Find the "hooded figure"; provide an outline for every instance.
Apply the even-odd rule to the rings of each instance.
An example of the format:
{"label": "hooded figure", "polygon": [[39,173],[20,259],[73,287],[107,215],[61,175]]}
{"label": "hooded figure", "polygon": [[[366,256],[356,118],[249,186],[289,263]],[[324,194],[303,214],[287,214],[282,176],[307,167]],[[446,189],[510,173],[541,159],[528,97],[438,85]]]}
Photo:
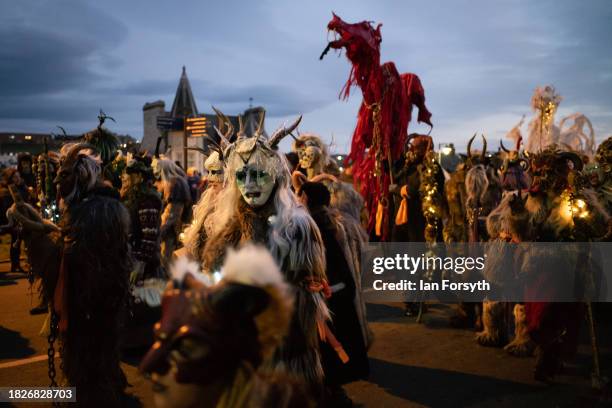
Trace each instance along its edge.
{"label": "hooded figure", "polygon": [[333,406],[348,398],[340,386],[349,382],[367,378],[369,371],[366,347],[370,339],[369,332],[365,318],[365,306],[360,295],[361,284],[352,272],[350,265],[351,251],[347,244],[347,234],[342,224],[341,215],[330,207],[330,193],[323,183],[304,182],[298,189],[297,195],[307,208],[319,228],[326,250],[326,272],[332,293],[327,303],[334,320],[329,324],[338,341],[347,353],[349,359],[345,364],[337,357],[336,352],[328,343],[321,343],[321,349],[325,374],[325,382],[328,387],[330,402]]}

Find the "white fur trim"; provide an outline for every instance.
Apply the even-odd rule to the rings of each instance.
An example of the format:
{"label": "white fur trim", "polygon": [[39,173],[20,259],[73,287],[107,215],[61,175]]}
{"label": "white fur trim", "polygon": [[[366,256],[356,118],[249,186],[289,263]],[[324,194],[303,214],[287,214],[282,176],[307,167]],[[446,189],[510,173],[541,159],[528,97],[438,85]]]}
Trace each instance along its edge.
{"label": "white fur trim", "polygon": [[181,256],[173,262],[170,269],[171,278],[179,283],[182,283],[186,275],[190,274],[199,281],[208,286],[211,286],[213,282],[211,281],[209,277],[201,272],[199,264],[196,262],[191,260],[184,256]]}
{"label": "white fur trim", "polygon": [[277,265],[270,253],[264,247],[252,245],[247,245],[238,250],[229,249],[222,269],[223,273],[223,279],[249,285],[258,286],[284,286],[283,278]]}

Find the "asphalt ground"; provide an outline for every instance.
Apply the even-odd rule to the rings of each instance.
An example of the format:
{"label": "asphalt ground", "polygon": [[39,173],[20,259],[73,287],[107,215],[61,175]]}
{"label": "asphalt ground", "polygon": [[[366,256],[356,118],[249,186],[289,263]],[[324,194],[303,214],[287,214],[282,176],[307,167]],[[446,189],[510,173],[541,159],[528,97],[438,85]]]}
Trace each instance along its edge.
{"label": "asphalt ground", "polygon": [[[480,347],[474,340],[474,331],[451,328],[447,322],[454,306],[445,304],[429,304],[422,323],[416,323],[414,318],[404,316],[402,304],[368,304],[368,318],[375,335],[375,341],[370,351],[371,374],[369,380],[356,382],[345,386],[348,394],[358,406],[377,407],[612,407],[609,391],[596,391],[591,388],[590,374],[592,365],[592,352],[584,321],[578,355],[551,384],[541,384],[532,379],[535,358],[518,358],[507,355],[502,349]],[[37,303],[36,293],[32,294],[24,275],[7,272],[10,266],[6,263],[0,263],[0,387],[48,386],[47,339],[39,334],[45,315],[31,316],[28,310]],[[612,377],[612,304],[596,305],[602,371]],[[133,353],[125,356],[122,364],[131,385],[128,390],[143,407],[152,406],[152,393],[150,383],[136,370],[141,353]],[[41,407],[45,404],[22,403],[17,406]]]}

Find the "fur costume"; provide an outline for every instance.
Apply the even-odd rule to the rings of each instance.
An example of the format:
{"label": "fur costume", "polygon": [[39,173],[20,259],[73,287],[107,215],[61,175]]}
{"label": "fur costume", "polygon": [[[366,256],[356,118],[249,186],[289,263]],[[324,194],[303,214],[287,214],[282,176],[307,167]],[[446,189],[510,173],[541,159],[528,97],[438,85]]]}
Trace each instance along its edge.
{"label": "fur costume", "polygon": [[7,211],[8,225],[17,226],[21,229],[21,236],[24,242],[30,271],[33,276],[41,279],[42,300],[46,303],[53,297],[59,267],[61,238],[59,228],[50,221],[43,219],[39,213],[29,204],[24,202],[20,194],[15,191],[11,191],[14,203]]}
{"label": "fur costume", "polygon": [[[306,176],[309,181],[317,180],[323,182],[329,190],[332,196],[331,201],[331,205],[347,216],[353,218],[345,222],[355,225],[355,220],[359,224],[363,207],[363,199],[351,185],[339,180],[340,171],[335,161],[329,154],[327,147],[320,137],[314,134],[301,134],[294,142],[292,146],[293,151],[297,152],[300,159],[299,165],[300,169],[306,172]],[[360,236],[364,236],[365,232],[358,231]]]}
{"label": "fur costume", "polygon": [[309,211],[316,223],[321,233],[326,251],[326,274],[333,292],[327,302],[334,320],[330,325],[337,339],[350,359],[346,362],[341,361],[333,348],[329,344],[321,343],[321,349],[325,374],[325,381],[327,385],[336,386],[360,379],[368,378],[369,368],[366,351],[368,327],[366,321],[359,316],[365,317],[365,306],[359,295],[361,286],[358,280],[359,276],[355,274],[350,265],[349,259],[352,254],[346,244],[346,233],[343,227],[338,213],[329,207],[330,203],[330,193],[322,183],[306,182],[300,186],[297,195],[304,200]]}
{"label": "fur costume", "polygon": [[[259,132],[251,138],[240,137],[229,147],[226,156],[226,188],[220,193],[219,200],[224,206],[218,206],[210,216],[216,221],[205,245],[203,255],[203,267],[206,272],[218,271],[227,248],[250,242],[263,244],[269,249],[287,281],[295,290],[295,309],[289,333],[274,358],[276,368],[304,380],[314,389],[322,383],[323,374],[319,356],[317,327],[328,319],[328,313],[321,290],[325,287],[325,256],[320,234],[316,225],[305,209],[298,203],[290,187],[290,176],[285,157],[276,150],[277,143],[298,125],[299,119],[287,129],[280,129],[266,141]],[[269,195],[264,203],[260,202],[264,193]],[[251,193],[256,188],[257,194]],[[247,204],[247,199],[254,204]]]}
{"label": "fur costume", "polygon": [[602,142],[598,148],[595,158],[596,164],[596,169],[594,177],[591,175],[592,184],[595,188],[601,203],[607,210],[608,214],[612,214],[612,135]]}
{"label": "fur costume", "polygon": [[[154,385],[154,400],[157,407],[211,406],[227,408],[278,406],[309,407],[311,401],[299,385],[268,371],[270,359],[288,331],[291,320],[293,302],[291,291],[282,276],[275,261],[264,248],[248,245],[236,252],[230,249],[223,265],[224,277],[218,284],[209,287],[198,284],[190,286],[188,278],[200,272],[191,270],[186,262],[174,264],[172,273],[175,278],[175,289],[168,289],[164,295],[162,320],[156,324],[157,341],[142,360],[140,370],[151,375]],[[187,290],[178,290],[185,285]]]}
{"label": "fur costume", "polygon": [[126,209],[119,201],[117,192],[101,183],[102,170],[98,158],[92,155],[95,149],[89,145],[83,143],[63,146],[60,167],[56,180],[63,210],[61,225],[63,239],[58,281],[54,292],[53,309],[59,318],[58,330],[63,351],[62,355],[63,371],[67,383],[79,389],[79,404],[87,407],[120,405],[127,381],[119,365],[119,335],[121,319],[125,312],[129,287],[128,277],[132,267],[128,241],[129,215]]}
{"label": "fur costume", "polygon": [[180,246],[179,235],[182,231],[184,224],[190,222],[192,213],[191,208],[192,204],[190,191],[184,171],[169,159],[155,159],[153,168],[155,176],[158,180],[158,189],[161,190],[163,202],[163,211],[161,217],[161,224],[160,231],[162,243],[162,264],[167,267],[174,251]]}
{"label": "fur costume", "polygon": [[[471,168],[479,164],[487,165],[486,146],[486,140],[483,135],[483,147],[482,152],[478,155],[473,154],[471,148],[476,135],[475,133],[470,139],[467,146],[467,157],[464,163],[458,165],[456,169],[445,184],[445,194],[449,209],[449,219],[444,228],[444,242],[468,242],[468,228],[466,228],[468,221],[468,209],[467,205],[468,193],[466,187],[466,182],[467,174]],[[474,195],[473,190],[470,194]]]}
{"label": "fur costume", "polygon": [[[576,153],[560,151],[552,146],[537,154],[529,156],[532,181],[526,202],[520,195],[509,193],[500,205],[488,218],[489,233],[500,241],[583,242],[596,239],[606,233],[609,217],[593,192],[588,189],[581,173],[583,166],[580,158]],[[548,380],[556,374],[563,355],[575,349],[582,312],[582,303],[571,303],[538,302],[515,306],[516,334],[514,341],[505,348],[515,354],[527,354],[532,347],[529,342],[530,337],[537,346],[538,357],[535,375],[537,379]],[[560,276],[553,264],[547,264],[548,259],[554,260],[559,257],[550,256],[546,248],[528,247],[514,262],[515,270],[520,271],[521,277],[514,277],[528,298],[554,297],[556,288],[565,287],[574,287],[575,276]],[[513,284],[513,275],[502,276],[492,276],[500,284]],[[564,261],[579,265],[579,261],[569,250]],[[565,279],[565,285],[558,282]],[[554,280],[556,285],[549,284]]]}
{"label": "fur costume", "polygon": [[126,322],[126,327],[123,333],[122,346],[128,348],[152,344],[152,324],[159,319],[161,298],[166,282],[166,274],[161,265],[160,250],[161,197],[152,184],[153,176],[149,158],[138,156],[134,157],[128,156],[122,187],[122,200],[130,214],[131,226],[129,239],[131,251],[134,258],[134,265],[130,277],[131,300],[129,313]]}
{"label": "fur costume", "polygon": [[468,241],[475,242],[486,240],[486,230],[484,226],[485,217],[498,205],[501,198],[501,184],[497,176],[495,169],[486,153],[487,142],[483,134],[483,150],[479,156],[473,156],[471,150],[471,145],[474,139],[474,135],[468,144],[468,162],[470,166],[465,178],[466,190],[466,215],[468,227]]}
{"label": "fur costume", "polygon": [[391,175],[392,166],[400,157],[406,144],[408,125],[411,119],[413,105],[419,108],[418,121],[431,125],[431,113],[426,109],[424,90],[418,76],[411,73],[399,74],[393,62],[380,63],[381,23],[375,28],[367,21],[351,24],[345,22],[335,14],[327,27],[340,37],[336,40],[329,42],[321,58],[331,49],[345,49],[347,57],[352,65],[350,76],[342,91],[344,97],[348,98],[352,86],[356,84],[361,88],[363,97],[348,159],[353,161],[352,169],[354,178],[366,203],[369,219],[368,232],[374,232],[378,218],[383,220],[377,234],[383,242],[391,237],[392,213],[393,209],[389,207],[389,186],[393,183]]}
{"label": "fur costume", "polygon": [[[207,238],[211,233],[215,220],[209,216],[215,212],[220,194],[224,187],[225,176],[224,173],[224,152],[229,145],[229,141],[233,132],[233,127],[224,114],[213,107],[217,113],[219,120],[219,127],[216,128],[219,138],[219,142],[209,138],[209,144],[213,150],[206,159],[204,165],[207,175],[207,187],[194,207],[194,213],[192,222],[185,231],[183,243],[188,254],[202,264],[203,260],[203,252]],[[222,133],[221,129],[226,132]]]}

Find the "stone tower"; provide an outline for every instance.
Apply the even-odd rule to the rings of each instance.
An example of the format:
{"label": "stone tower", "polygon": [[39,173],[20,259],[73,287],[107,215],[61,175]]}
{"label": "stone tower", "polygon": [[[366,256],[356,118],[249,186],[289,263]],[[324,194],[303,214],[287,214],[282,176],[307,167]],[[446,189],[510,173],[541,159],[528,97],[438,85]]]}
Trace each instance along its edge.
{"label": "stone tower", "polygon": [[166,115],[164,101],[158,99],[158,101],[147,103],[143,106],[143,118],[144,130],[141,148],[151,153],[153,153],[155,149],[157,140],[161,136],[161,132],[157,127],[157,117]]}

